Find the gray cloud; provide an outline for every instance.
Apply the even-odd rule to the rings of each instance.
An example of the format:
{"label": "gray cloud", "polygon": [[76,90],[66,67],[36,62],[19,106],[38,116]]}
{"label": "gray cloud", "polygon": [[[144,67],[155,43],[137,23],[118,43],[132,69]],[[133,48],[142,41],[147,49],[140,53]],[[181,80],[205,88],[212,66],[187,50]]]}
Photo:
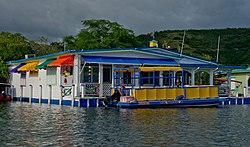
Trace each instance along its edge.
{"label": "gray cloud", "polygon": [[49,37],[49,40],[56,41],[67,35],[74,35],[78,33],[82,27],[81,22],[82,20],[91,19],[106,19],[120,23],[125,27],[134,30],[136,34],[148,33],[154,30],[158,31],[162,30],[177,29],[203,29],[216,28],[239,27],[250,27],[250,8],[250,2],[247,0],[170,0],[98,0],[0,0],[0,31],[20,32],[30,39],[36,39],[40,36],[45,36]]}

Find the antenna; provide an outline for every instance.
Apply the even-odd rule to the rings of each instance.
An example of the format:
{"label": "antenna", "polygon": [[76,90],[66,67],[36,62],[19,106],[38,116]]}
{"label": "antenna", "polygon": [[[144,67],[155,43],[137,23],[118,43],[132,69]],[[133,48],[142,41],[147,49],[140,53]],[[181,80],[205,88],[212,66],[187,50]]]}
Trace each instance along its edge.
{"label": "antenna", "polygon": [[220,40],[220,36],[218,36],[218,40],[217,51],[216,61],[218,64],[219,52]]}
{"label": "antenna", "polygon": [[154,41],[155,37],[155,31],[154,31],[150,33],[150,35],[153,39]]}
{"label": "antenna", "polygon": [[184,32],[182,43],[181,51],[180,56],[182,56],[183,49],[184,45],[185,37],[185,29]]}

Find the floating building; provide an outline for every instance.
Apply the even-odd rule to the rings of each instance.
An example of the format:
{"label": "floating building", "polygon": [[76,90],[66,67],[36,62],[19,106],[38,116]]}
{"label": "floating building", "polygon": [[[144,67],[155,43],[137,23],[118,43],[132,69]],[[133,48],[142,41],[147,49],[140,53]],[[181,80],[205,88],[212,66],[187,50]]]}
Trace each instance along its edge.
{"label": "floating building", "polygon": [[[244,68],[233,66],[224,66],[206,59],[196,57],[185,54],[181,54],[172,50],[162,48],[158,48],[154,41],[151,47],[143,48],[125,48],[107,49],[85,50],[70,50],[47,55],[34,57],[11,61],[7,63],[10,67],[10,77],[11,91],[12,95],[15,100],[26,101],[32,103],[41,103],[78,106],[90,106],[94,103],[99,104],[99,99],[112,95],[112,89],[116,87],[117,80],[122,83],[127,87],[131,87],[135,88],[139,86],[150,87],[177,87],[176,81],[179,80],[183,87],[197,87],[189,91],[186,96],[191,97],[210,97],[212,95],[218,95],[219,90],[208,87],[214,85],[214,72],[220,70],[225,71],[230,78],[231,70],[237,68]],[[115,69],[119,68],[138,67],[155,67],[177,67],[182,69],[181,73],[177,71],[169,72],[160,71],[152,72],[144,71],[141,75],[143,80],[144,84],[140,86],[140,80],[133,80],[138,71],[131,71],[121,73],[127,79],[116,79]],[[230,97],[230,79],[225,92]],[[204,89],[198,88],[205,85],[209,88]]]}

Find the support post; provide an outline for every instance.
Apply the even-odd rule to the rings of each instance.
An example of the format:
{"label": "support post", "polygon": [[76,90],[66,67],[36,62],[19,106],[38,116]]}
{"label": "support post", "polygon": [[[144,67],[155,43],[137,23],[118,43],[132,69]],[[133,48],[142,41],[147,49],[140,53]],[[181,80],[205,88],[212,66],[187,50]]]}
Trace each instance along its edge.
{"label": "support post", "polygon": [[11,97],[14,98],[14,85],[11,85]]}
{"label": "support post", "polygon": [[23,85],[20,86],[21,91],[20,100],[22,103],[23,93]]}
{"label": "support post", "polygon": [[40,89],[40,95],[39,100],[39,104],[41,104],[42,98],[42,85],[39,85]]}
{"label": "support post", "polygon": [[114,76],[114,68],[115,68],[113,64],[112,63],[112,68],[111,72],[112,76],[112,86],[110,87],[114,88],[114,84],[115,83],[114,79],[115,81]]}
{"label": "support post", "polygon": [[64,94],[64,88],[61,84],[60,86],[61,92],[60,102],[59,100],[59,104],[61,107],[62,103]]}
{"label": "support post", "polygon": [[209,84],[212,85],[213,85],[213,75],[214,71],[212,70],[210,70],[209,73]]}
{"label": "support post", "polygon": [[247,97],[247,89],[245,85],[244,88],[244,97]]}
{"label": "support post", "polygon": [[103,97],[103,65],[101,64],[99,64],[99,83],[98,81],[99,85],[99,97]]}
{"label": "support post", "polygon": [[231,73],[232,72],[228,71],[227,74],[228,88],[228,97],[231,97]]}
{"label": "support post", "polygon": [[72,85],[72,91],[71,89],[72,93],[72,99],[71,106],[74,107],[74,98],[75,92],[74,88],[75,90],[75,85]]}
{"label": "support post", "polygon": [[30,86],[30,92],[29,103],[31,103],[33,95],[33,86],[32,85],[28,85]]}
{"label": "support post", "polygon": [[73,79],[75,87],[74,90],[74,96],[79,96],[80,94],[80,79],[81,63],[81,55],[75,55],[74,58],[74,66],[73,70],[74,80]]}
{"label": "support post", "polygon": [[81,98],[84,98],[85,92],[85,84],[81,84]]}
{"label": "support post", "polygon": [[52,94],[52,85],[49,85],[49,93],[48,104],[50,105],[51,104]]}
{"label": "support post", "polygon": [[160,71],[159,74],[159,84],[161,88],[163,85],[163,71]]}

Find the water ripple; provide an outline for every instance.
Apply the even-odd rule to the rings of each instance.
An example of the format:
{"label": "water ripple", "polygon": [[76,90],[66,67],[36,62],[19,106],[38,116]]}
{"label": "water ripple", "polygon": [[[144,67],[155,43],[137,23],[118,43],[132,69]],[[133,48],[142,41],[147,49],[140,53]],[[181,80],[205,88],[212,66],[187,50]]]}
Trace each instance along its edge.
{"label": "water ripple", "polygon": [[15,103],[0,104],[0,146],[60,146],[64,147],[73,146],[207,146],[248,146],[250,143],[249,134],[250,136],[250,130],[249,126],[250,118],[249,114],[250,110],[250,106],[232,106],[217,108],[197,108],[175,109],[128,109],[106,108],[74,108],[66,106],[53,106],[15,102]]}

